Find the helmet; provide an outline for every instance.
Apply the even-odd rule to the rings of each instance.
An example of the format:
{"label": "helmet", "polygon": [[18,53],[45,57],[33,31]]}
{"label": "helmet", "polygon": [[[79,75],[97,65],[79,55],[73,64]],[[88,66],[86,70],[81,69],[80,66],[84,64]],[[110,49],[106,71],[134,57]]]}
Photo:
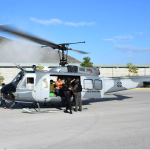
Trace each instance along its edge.
{"label": "helmet", "polygon": [[67,82],[70,82],[71,80],[71,78],[69,76],[67,79]]}
{"label": "helmet", "polygon": [[79,78],[75,79],[75,84],[79,83],[79,79],[77,79]]}
{"label": "helmet", "polygon": [[54,81],[52,80],[50,80],[50,83],[54,83]]}

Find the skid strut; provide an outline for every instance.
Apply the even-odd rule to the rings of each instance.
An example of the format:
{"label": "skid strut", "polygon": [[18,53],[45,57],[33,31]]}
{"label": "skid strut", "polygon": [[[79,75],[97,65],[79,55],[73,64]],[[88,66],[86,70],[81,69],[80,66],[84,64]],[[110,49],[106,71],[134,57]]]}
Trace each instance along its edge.
{"label": "skid strut", "polygon": [[14,105],[18,103],[19,102],[13,102],[13,104],[8,108],[12,108]]}

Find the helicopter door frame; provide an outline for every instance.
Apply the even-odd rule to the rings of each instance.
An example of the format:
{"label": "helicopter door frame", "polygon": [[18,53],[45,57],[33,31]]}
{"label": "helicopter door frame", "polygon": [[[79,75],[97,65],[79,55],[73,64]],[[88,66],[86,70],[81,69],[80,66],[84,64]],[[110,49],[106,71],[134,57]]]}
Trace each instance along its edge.
{"label": "helicopter door frame", "polygon": [[50,83],[49,74],[44,75],[41,79],[41,85],[42,83],[41,88],[41,92],[40,99],[44,101],[45,102],[49,101],[50,97],[49,99],[49,95]]}
{"label": "helicopter door frame", "polygon": [[[36,79],[36,75],[32,73],[27,73],[29,74],[25,74],[25,75],[19,84],[16,90],[15,95],[16,95],[15,100],[17,100],[30,101],[28,102],[35,100],[35,87],[36,83],[35,85]],[[27,82],[27,78],[33,78],[31,85],[29,84],[28,86]]]}
{"label": "helicopter door frame", "polygon": [[39,72],[39,73],[36,74],[36,101],[39,102],[48,102],[50,100],[49,97],[49,85],[50,87],[49,82],[49,74],[43,74]]}

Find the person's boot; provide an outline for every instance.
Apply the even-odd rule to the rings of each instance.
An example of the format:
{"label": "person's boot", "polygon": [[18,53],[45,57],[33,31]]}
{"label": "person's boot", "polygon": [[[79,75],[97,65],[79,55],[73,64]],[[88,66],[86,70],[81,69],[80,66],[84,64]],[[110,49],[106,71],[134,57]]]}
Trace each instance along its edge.
{"label": "person's boot", "polygon": [[79,111],[78,110],[77,106],[76,108],[75,106],[75,112]]}
{"label": "person's boot", "polygon": [[66,110],[63,112],[68,113],[68,111]]}
{"label": "person's boot", "polygon": [[72,114],[72,110],[70,110],[70,114]]}

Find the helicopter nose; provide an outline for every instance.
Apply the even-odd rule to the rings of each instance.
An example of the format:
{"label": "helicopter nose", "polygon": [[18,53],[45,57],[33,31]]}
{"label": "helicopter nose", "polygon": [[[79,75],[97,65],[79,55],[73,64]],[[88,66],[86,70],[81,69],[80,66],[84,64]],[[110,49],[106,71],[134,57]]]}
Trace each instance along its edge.
{"label": "helicopter nose", "polygon": [[7,84],[6,85],[2,87],[1,91],[4,93],[11,93],[16,92],[16,90],[15,86],[11,83]]}
{"label": "helicopter nose", "polygon": [[1,91],[2,95],[3,96],[5,100],[9,100],[14,101],[15,100],[15,96],[13,94],[16,90],[14,86],[10,83],[8,84],[6,84],[6,85],[2,87]]}

